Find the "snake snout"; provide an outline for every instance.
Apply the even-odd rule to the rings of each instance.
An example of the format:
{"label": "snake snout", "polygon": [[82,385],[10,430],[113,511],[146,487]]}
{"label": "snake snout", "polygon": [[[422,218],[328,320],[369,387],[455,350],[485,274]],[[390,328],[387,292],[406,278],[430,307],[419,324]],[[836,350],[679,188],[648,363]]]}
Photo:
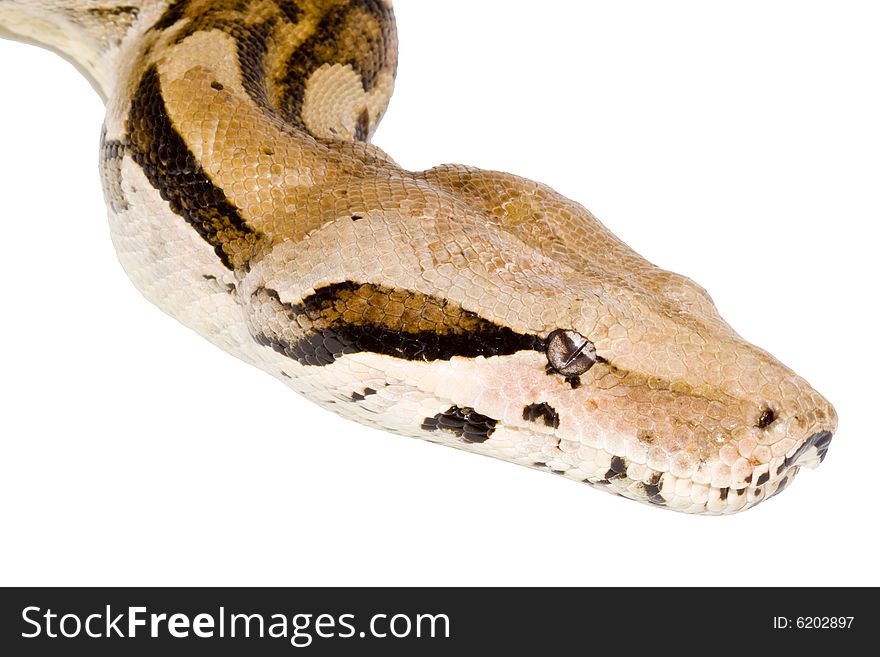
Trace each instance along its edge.
{"label": "snake snout", "polygon": [[814,469],[824,460],[831,442],[833,436],[832,432],[826,430],[815,433],[802,443],[797,450],[785,459],[784,466],[786,468],[793,466],[802,466]]}

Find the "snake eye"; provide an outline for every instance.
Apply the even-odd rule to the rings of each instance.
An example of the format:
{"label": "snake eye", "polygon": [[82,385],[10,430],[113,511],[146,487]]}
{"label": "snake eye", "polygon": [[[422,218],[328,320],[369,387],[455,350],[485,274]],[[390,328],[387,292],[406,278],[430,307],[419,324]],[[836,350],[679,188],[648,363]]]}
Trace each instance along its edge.
{"label": "snake eye", "polygon": [[597,362],[597,356],[595,345],[589,340],[575,331],[559,329],[554,331],[548,336],[546,344],[546,354],[551,368],[563,376],[570,377],[578,376],[589,370]]}

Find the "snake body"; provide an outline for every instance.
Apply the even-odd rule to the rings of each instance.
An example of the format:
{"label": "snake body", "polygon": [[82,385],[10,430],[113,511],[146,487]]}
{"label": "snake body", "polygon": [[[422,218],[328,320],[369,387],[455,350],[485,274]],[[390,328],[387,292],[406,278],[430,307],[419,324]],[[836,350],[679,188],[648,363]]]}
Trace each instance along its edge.
{"label": "snake body", "polygon": [[620,241],[587,210],[544,185],[504,173],[448,164],[423,172],[407,172],[369,141],[390,99],[396,67],[396,30],[390,0],[0,0],[0,31],[60,52],[86,74],[106,102],[100,165],[113,242],[126,273],[146,298],[224,350],[266,371],[319,405],[358,422],[554,473],[650,505],[692,513],[725,514],[749,508],[786,488],[802,466],[816,466],[824,457],[837,422],[835,410],[802,379],[767,353],[744,341],[721,319],[707,293],[688,278],[656,268]]}

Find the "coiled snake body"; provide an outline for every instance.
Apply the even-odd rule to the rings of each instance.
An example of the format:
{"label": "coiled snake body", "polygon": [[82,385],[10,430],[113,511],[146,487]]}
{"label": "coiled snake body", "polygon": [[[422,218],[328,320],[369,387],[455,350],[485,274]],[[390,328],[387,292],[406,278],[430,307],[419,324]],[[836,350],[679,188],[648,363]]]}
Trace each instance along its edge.
{"label": "coiled snake body", "polygon": [[692,513],[723,514],[748,508],[784,489],[801,468],[823,460],[837,421],[833,408],[803,380],[768,354],[744,341],[720,318],[707,292],[685,277],[658,269],[619,241],[587,210],[543,185],[503,173],[451,165],[410,173],[368,142],[391,95],[396,64],[396,32],[389,0],[0,0],[0,31],[54,49],[75,63],[107,101],[107,113],[101,140],[101,170],[114,244],[126,272],[145,297],[223,349],[263,369],[323,407],[360,422],[548,471],[648,504]]}

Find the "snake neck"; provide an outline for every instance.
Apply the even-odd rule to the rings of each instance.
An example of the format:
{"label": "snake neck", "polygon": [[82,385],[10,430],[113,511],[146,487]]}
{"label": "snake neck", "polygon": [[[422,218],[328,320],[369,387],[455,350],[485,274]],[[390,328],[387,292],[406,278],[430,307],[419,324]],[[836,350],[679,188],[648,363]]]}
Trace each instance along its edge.
{"label": "snake neck", "polygon": [[381,181],[400,174],[399,168],[380,150],[367,142],[384,111],[392,90],[396,58],[396,34],[390,6],[381,0],[258,2],[182,0],[173,4],[150,5],[149,18],[141,11],[142,24],[126,37],[119,53],[114,85],[108,99],[102,145],[102,166],[105,194],[114,213],[127,193],[121,181],[144,177],[147,184],[212,247],[223,267],[241,277],[278,243],[297,241],[336,217],[332,205],[339,194],[348,194],[351,216],[360,216],[373,207]]}

